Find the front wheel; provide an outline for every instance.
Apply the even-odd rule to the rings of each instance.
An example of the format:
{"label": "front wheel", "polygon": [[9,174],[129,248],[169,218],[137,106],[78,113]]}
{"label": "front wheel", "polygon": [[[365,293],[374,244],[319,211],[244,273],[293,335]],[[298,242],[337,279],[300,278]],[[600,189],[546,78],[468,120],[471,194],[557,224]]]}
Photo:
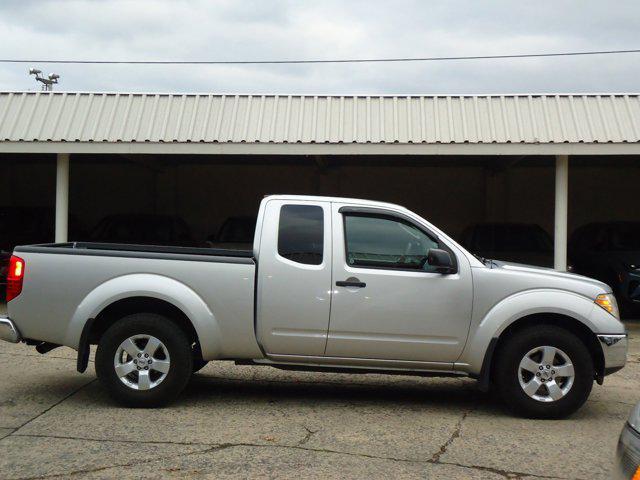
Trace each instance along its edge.
{"label": "front wheel", "polygon": [[191,375],[193,362],[190,342],[184,332],[168,318],[156,314],[145,313],[130,315],[119,320],[106,331],[99,341],[95,359],[96,371],[98,378],[112,396],[119,402],[132,407],[152,407],[161,406],[175,399],[185,387]]}
{"label": "front wheel", "polygon": [[586,346],[576,335],[562,328],[549,325],[542,325],[525,329],[508,338],[498,351],[494,366],[494,379],[500,394],[506,405],[517,414],[532,418],[561,418],[569,415],[579,409],[587,399],[592,389],[594,378],[593,360]]}

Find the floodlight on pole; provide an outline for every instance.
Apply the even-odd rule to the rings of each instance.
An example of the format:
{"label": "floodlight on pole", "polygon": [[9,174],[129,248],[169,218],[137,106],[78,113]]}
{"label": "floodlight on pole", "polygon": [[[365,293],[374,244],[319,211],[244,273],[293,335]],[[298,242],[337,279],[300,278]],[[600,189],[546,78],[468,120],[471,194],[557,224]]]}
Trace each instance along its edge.
{"label": "floodlight on pole", "polygon": [[29,70],[29,75],[34,75],[36,80],[37,81],[42,83],[42,91],[52,91],[53,87],[53,84],[57,84],[60,77],[57,73],[50,73],[47,78],[41,76],[42,71],[32,66]]}

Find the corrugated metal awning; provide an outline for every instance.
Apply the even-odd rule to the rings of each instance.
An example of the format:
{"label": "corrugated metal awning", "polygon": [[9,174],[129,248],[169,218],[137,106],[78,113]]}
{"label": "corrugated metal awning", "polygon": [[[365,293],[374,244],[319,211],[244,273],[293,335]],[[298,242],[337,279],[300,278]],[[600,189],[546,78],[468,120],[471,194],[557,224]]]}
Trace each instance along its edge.
{"label": "corrugated metal awning", "polygon": [[435,96],[327,96],[95,93],[29,92],[0,92],[0,151],[3,143],[26,142],[57,142],[246,144],[245,151],[250,152],[249,145],[260,144],[445,145],[480,145],[607,144],[640,143],[640,98],[638,94]]}

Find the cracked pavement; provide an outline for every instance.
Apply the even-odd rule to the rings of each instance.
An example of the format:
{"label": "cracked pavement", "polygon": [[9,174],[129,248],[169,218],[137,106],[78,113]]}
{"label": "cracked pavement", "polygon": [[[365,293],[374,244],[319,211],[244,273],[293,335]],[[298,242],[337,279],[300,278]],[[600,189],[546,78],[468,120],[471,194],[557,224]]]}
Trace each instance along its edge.
{"label": "cracked pavement", "polygon": [[95,379],[92,365],[84,376],[75,372],[75,351],[60,348],[42,357],[28,346],[0,343],[0,479],[81,478],[138,478],[155,475],[164,478],[449,478],[465,479],[608,478],[617,438],[630,409],[640,398],[640,327],[629,326],[632,337],[628,367],[606,379],[604,387],[595,385],[590,401],[569,420],[526,420],[512,417],[495,400],[476,391],[474,382],[467,379],[442,379],[281,371],[266,367],[235,366],[230,362],[213,362],[195,376],[178,402],[162,410],[123,409],[112,402]]}

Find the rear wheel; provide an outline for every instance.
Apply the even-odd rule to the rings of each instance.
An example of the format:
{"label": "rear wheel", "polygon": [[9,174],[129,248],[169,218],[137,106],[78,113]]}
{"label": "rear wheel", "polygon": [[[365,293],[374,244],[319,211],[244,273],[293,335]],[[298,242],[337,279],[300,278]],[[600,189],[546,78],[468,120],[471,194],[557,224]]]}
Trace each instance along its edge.
{"label": "rear wheel", "polygon": [[121,319],[109,328],[100,339],[96,355],[96,371],[98,378],[116,400],[128,406],[137,407],[152,407],[161,406],[175,399],[185,387],[190,377],[193,366],[192,353],[190,343],[185,333],[169,319],[158,314],[144,313],[130,315]]}
{"label": "rear wheel", "polygon": [[501,397],[509,408],[519,415],[535,418],[560,418],[571,414],[581,407],[587,399],[593,386],[594,374],[593,360],[586,346],[576,335],[562,328],[549,325],[543,325],[525,329],[508,338],[498,351],[494,369],[494,379]]}

